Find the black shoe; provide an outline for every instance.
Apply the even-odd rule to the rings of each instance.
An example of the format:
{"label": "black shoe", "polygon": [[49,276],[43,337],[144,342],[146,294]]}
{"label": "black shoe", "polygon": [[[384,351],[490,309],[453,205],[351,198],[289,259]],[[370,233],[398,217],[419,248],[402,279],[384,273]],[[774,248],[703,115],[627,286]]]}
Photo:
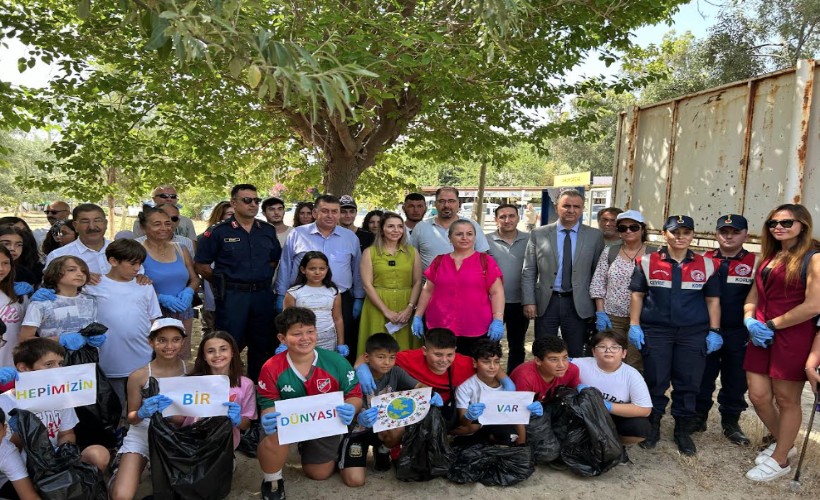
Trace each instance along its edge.
{"label": "black shoe", "polygon": [[694,441],[692,440],[691,433],[693,426],[692,418],[678,417],[675,420],[674,439],[681,454],[688,456],[693,456],[697,454],[697,450]]}
{"label": "black shoe", "polygon": [[739,425],[739,415],[722,415],[722,423],[721,421],[724,436],[730,441],[736,445],[747,446],[750,444],[750,440],[743,432]]}
{"label": "black shoe", "polygon": [[622,445],[621,457],[619,465],[626,465],[632,463],[627,453],[626,447]]}
{"label": "black shoe", "polygon": [[708,412],[707,414],[698,413],[693,419],[693,432],[703,432],[707,431]]}
{"label": "black shoe", "polygon": [[391,465],[390,450],[385,448],[384,446],[378,446],[374,453],[374,469],[381,472],[390,470]]}
{"label": "black shoe", "polygon": [[638,445],[644,449],[654,449],[657,445],[660,439],[660,422],[663,414],[653,414],[648,418],[650,419],[651,429],[650,435],[643,441]]}
{"label": "black shoe", "polygon": [[263,481],[260,490],[260,495],[262,500],[285,500],[284,482],[282,478],[277,481],[277,489],[275,490],[272,489],[272,482]]}

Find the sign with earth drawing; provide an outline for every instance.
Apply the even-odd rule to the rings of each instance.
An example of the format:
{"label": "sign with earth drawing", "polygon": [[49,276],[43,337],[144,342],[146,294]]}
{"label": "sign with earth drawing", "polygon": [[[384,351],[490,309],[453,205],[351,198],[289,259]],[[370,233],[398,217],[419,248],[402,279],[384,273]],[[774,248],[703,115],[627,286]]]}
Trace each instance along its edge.
{"label": "sign with earth drawing", "polygon": [[431,388],[424,388],[390,393],[373,397],[370,406],[379,408],[378,416],[373,428],[373,432],[378,432],[407,426],[419,422],[427,415],[430,406]]}

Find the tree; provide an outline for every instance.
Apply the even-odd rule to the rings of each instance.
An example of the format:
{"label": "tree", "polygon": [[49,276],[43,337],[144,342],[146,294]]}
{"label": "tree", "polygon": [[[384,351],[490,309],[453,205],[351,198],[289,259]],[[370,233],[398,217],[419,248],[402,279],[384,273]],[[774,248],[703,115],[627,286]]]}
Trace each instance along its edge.
{"label": "tree", "polygon": [[[36,58],[60,60],[65,76],[28,106],[39,110],[40,119],[61,119],[60,104],[45,105],[77,99],[89,103],[108,91],[90,92],[88,82],[104,69],[124,79],[121,95],[136,96],[128,103],[134,119],[145,113],[133,127],[97,124],[118,141],[139,129],[142,139],[131,141],[128,169],[136,168],[137,158],[160,160],[159,165],[175,167],[174,175],[215,180],[229,178],[242,155],[284,143],[320,165],[323,188],[336,194],[351,193],[357,178],[403,137],[444,158],[484,155],[516,141],[518,130],[537,141],[546,130],[535,111],[559,103],[562,96],[584,87],[565,83],[561,77],[595,47],[610,62],[615,51],[630,47],[629,32],[644,24],[667,18],[683,0],[583,0],[528,3],[522,0],[438,0],[423,2],[411,0],[307,0],[294,3],[279,0],[178,2],[173,0],[138,0],[117,3],[82,0],[28,1],[0,8],[0,23],[9,34],[37,47]],[[136,121],[120,120],[114,112],[93,117],[132,124]],[[64,121],[69,137],[80,137],[69,130],[85,123]],[[90,158],[76,161],[90,170],[99,169]],[[79,145],[63,146],[75,152]]]}

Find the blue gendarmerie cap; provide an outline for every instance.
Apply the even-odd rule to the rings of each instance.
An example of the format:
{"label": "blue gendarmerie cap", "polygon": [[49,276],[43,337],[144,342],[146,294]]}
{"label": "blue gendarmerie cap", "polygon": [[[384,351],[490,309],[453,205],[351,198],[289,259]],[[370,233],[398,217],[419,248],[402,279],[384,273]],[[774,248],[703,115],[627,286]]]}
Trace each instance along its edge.
{"label": "blue gendarmerie cap", "polygon": [[746,219],[742,216],[737,214],[728,214],[720,217],[717,221],[716,230],[726,227],[731,227],[738,230],[748,230],[748,223]]}
{"label": "blue gendarmerie cap", "polygon": [[664,230],[672,231],[681,227],[685,227],[694,230],[694,221],[691,217],[684,215],[674,215],[669,217],[668,218],[663,227]]}

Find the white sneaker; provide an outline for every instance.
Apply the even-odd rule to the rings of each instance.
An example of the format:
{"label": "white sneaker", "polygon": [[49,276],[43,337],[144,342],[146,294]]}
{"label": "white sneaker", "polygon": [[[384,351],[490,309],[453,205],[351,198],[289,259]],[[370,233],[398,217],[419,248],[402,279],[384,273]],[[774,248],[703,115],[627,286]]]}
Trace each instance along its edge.
{"label": "white sneaker", "polygon": [[764,459],[764,461],[746,473],[746,478],[754,481],[767,482],[790,473],[791,469],[790,465],[782,467],[773,459],[769,456]]}
{"label": "white sneaker", "polygon": [[[771,443],[769,446],[759,453],[755,460],[755,465],[760,465],[765,459],[769,457],[773,454],[776,447],[776,443]],[[787,458],[792,459],[797,455],[797,451],[794,446],[787,452]]]}

